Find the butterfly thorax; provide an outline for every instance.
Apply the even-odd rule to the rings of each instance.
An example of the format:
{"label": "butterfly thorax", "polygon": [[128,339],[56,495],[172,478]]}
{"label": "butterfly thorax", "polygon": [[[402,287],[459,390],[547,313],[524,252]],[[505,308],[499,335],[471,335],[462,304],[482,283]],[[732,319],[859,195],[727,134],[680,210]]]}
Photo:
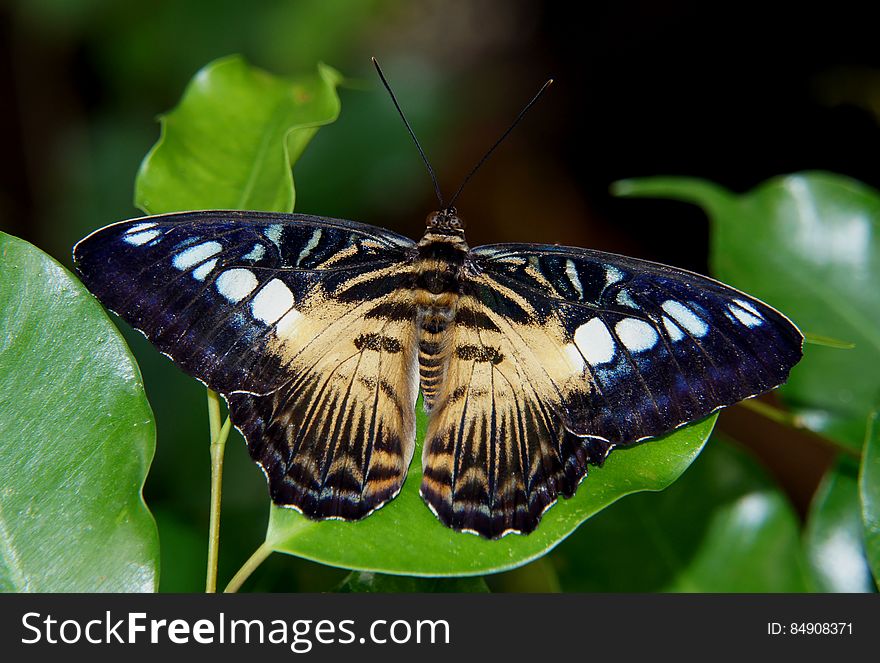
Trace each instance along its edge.
{"label": "butterfly thorax", "polygon": [[418,244],[413,265],[414,281],[414,298],[416,306],[419,341],[419,355],[420,381],[426,409],[432,408],[439,387],[443,382],[449,360],[450,342],[449,328],[455,322],[462,272],[467,263],[470,250],[465,240],[463,228],[458,217],[442,217],[442,212],[436,212],[429,217],[426,233]]}

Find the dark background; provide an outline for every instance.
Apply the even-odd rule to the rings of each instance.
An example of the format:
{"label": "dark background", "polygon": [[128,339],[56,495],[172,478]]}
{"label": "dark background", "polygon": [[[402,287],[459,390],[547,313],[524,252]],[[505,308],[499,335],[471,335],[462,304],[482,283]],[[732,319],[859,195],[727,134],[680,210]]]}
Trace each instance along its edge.
{"label": "dark background", "polygon": [[[557,82],[470,184],[458,202],[472,245],[508,240],[580,245],[652,259],[705,272],[708,227],[702,211],[678,202],[617,200],[608,193],[610,183],[625,177],[670,174],[704,177],[741,192],[774,175],[809,169],[832,170],[878,187],[880,76],[876,20],[867,3],[679,2],[549,3],[484,0],[239,2],[215,0],[122,3],[111,0],[21,0],[0,6],[0,124],[4,141],[0,177],[0,229],[30,240],[69,266],[71,244],[91,230],[138,213],[131,202],[138,163],[159,135],[155,117],[175,105],[190,77],[211,59],[239,51],[255,64],[281,75],[309,71],[322,59],[352,78],[342,95],[341,120],[320,132],[296,168],[297,211],[361,220],[417,237],[435,204],[429,178],[369,63],[369,55],[378,56],[448,193],[452,190],[548,76]],[[159,423],[159,449],[145,495],[159,522],[163,551],[162,589],[199,590],[204,566],[209,467],[203,389],[130,334]],[[779,479],[802,514],[831,454],[816,437],[793,434],[734,407],[722,417],[720,428],[745,440]],[[264,480],[235,436],[227,460],[221,578],[231,573],[262,539],[265,497]],[[340,577],[336,570],[276,556],[254,578],[259,588],[326,590]]]}

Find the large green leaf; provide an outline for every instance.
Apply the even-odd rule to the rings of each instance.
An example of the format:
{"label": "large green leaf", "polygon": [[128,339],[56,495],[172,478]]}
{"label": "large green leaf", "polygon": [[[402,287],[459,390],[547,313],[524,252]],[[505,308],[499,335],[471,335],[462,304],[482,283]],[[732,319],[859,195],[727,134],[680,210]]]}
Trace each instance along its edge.
{"label": "large green leaf", "polygon": [[[526,536],[512,535],[492,542],[471,534],[456,532],[442,525],[419,497],[421,445],[426,420],[420,413],[417,446],[406,482],[400,494],[389,504],[360,522],[312,521],[293,511],[272,506],[266,540],[276,550],[331,565],[365,571],[416,576],[461,576],[483,574],[517,567],[546,553],[571,533],[585,520],[625,495],[644,490],[661,490],[674,481],[698,455],[714,424],[715,416],[674,433],[629,449],[614,451],[602,468],[593,468],[572,499],[562,500],[547,512],[536,531]],[[691,499],[701,499],[697,493]]]}
{"label": "large green leaf", "polygon": [[775,178],[742,195],[735,195],[707,181],[675,177],[656,177],[618,182],[614,190],[620,195],[663,197],[689,201],[703,206],[712,220],[711,267],[716,277],[770,303],[789,315],[803,331],[855,343],[853,351],[807,345],[804,360],[793,370],[789,382],[779,390],[786,403],[797,412],[807,426],[855,448],[862,447],[865,419],[880,395],[880,371],[865,368],[880,366],[880,237],[880,193],[861,183],[835,174],[815,172]]}
{"label": "large green leaf", "polygon": [[874,412],[870,418],[861,463],[859,477],[859,485],[862,517],[864,529],[864,538],[866,554],[876,583],[880,588],[880,413]]}
{"label": "large green leaf", "polygon": [[661,493],[638,495],[622,501],[589,521],[553,553],[560,581],[565,591],[597,591],[782,592],[804,591],[808,588],[797,514],[779,490],[752,459],[729,443],[715,437],[682,479]]}
{"label": "large green leaf", "polygon": [[155,427],[136,364],[112,322],[85,288],[55,261],[26,242],[0,233],[0,591],[154,591],[157,581],[159,548],[155,524],[141,497],[141,488],[154,451]]}
{"label": "large green leaf", "polygon": [[834,592],[871,592],[874,587],[865,554],[856,463],[848,458],[842,458],[826,474],[814,497],[809,514],[805,535],[805,542],[808,558],[819,591]]}
{"label": "large green leaf", "polygon": [[319,65],[317,73],[288,80],[277,77],[250,66],[239,56],[219,59],[206,66],[193,78],[177,108],[162,117],[162,136],[142,163],[136,185],[136,205],[149,213],[199,209],[245,209],[292,212],[295,194],[291,168],[319,127],[335,120],[341,108],[335,87],[342,77],[330,67]]}

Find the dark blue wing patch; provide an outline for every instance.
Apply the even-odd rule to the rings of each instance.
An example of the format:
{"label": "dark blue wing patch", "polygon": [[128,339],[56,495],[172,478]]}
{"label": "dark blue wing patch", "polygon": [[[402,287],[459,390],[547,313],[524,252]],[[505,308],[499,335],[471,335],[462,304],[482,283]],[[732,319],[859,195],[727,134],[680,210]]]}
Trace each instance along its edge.
{"label": "dark blue wing patch", "polygon": [[414,242],[391,232],[356,223],[310,216],[230,211],[210,211],[162,215],[118,223],[99,230],[78,243],[74,249],[74,263],[85,285],[109,308],[145,334],[155,345],[188,372],[219,392],[243,391],[268,394],[284,380],[284,371],[276,355],[266,350],[276,324],[317,286],[344,299],[346,282],[357,272],[399,263]]}

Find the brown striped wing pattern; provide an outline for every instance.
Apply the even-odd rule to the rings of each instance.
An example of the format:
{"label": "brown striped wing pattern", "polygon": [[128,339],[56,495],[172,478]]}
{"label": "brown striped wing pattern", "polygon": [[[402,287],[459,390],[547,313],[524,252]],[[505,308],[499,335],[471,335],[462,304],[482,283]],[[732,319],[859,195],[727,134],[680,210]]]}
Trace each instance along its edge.
{"label": "brown striped wing pattern", "polygon": [[450,349],[446,377],[430,416],[423,452],[422,498],[445,525],[495,539],[512,532],[533,532],[545,510],[561,495],[571,496],[586,473],[587,464],[602,462],[611,446],[606,440],[575,436],[566,428],[561,403],[586,399],[594,387],[583,363],[575,362],[564,349],[564,329],[553,319],[542,325],[532,320],[513,320],[502,312],[501,297],[517,299],[525,312],[532,308],[527,300],[486,277],[474,277],[470,289],[480,295],[462,295],[449,342]]}
{"label": "brown striped wing pattern", "polygon": [[252,457],[264,469],[273,501],[314,518],[360,519],[392,498],[401,488],[413,453],[415,432],[414,407],[419,386],[414,316],[382,315],[383,310],[397,310],[411,278],[406,257],[413,241],[393,233],[352,222],[308,216],[229,211],[212,211],[162,215],[113,224],[94,233],[74,247],[74,261],[85,283],[102,302],[142,332],[159,349],[190,374],[227,398],[233,423],[244,433]]}
{"label": "brown striped wing pattern", "polygon": [[[262,396],[233,392],[228,397],[232,417],[247,438],[251,455],[265,471],[274,503],[295,508],[312,518],[360,519],[397,495],[402,486],[413,454],[415,434],[415,403],[419,388],[414,321],[381,319],[370,315],[372,311],[399,296],[398,291],[354,307],[340,306],[317,291],[309,300],[290,327],[279,329],[275,350],[290,378],[277,390]],[[382,276],[369,272],[358,276],[365,281]]]}
{"label": "brown striped wing pattern", "polygon": [[460,287],[460,297],[449,344],[446,380],[430,420],[424,448],[422,496],[442,521],[455,529],[472,531],[491,538],[534,530],[545,510],[560,496],[571,497],[591,464],[601,464],[611,450],[661,435],[727,406],[781,385],[801,356],[802,335],[786,317],[757,299],[703,276],[654,263],[577,248],[523,244],[485,246],[474,249]]}

